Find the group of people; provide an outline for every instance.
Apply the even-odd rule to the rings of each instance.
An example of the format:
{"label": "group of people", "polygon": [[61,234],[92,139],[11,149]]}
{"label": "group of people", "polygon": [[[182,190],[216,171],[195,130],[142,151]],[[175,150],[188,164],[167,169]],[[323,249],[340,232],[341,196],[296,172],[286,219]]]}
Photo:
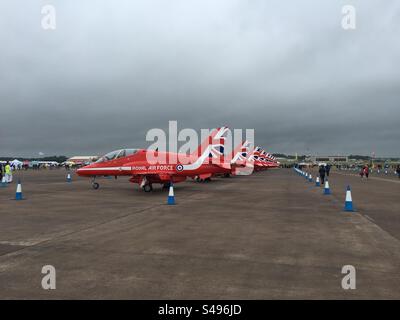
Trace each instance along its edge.
{"label": "group of people", "polygon": [[326,176],[327,177],[329,177],[331,168],[331,165],[329,164],[325,165],[320,165],[319,168],[319,173],[320,179],[322,184],[324,184]]}
{"label": "group of people", "polygon": [[[319,166],[319,170],[318,170],[321,183],[324,184],[328,176],[329,178],[331,167],[331,165],[329,164],[323,164]],[[359,173],[362,179],[363,178],[369,178],[370,170],[369,166],[368,165],[364,165],[361,169]],[[397,165],[396,169],[395,170],[398,177],[400,180],[400,165]],[[297,166],[300,168],[301,170],[301,166]]]}
{"label": "group of people", "polygon": [[[9,162],[7,161],[5,165],[1,164],[0,165],[0,181],[1,183],[5,182],[7,183],[11,183],[13,178],[12,173],[11,166]],[[4,177],[4,181],[3,179]]]}

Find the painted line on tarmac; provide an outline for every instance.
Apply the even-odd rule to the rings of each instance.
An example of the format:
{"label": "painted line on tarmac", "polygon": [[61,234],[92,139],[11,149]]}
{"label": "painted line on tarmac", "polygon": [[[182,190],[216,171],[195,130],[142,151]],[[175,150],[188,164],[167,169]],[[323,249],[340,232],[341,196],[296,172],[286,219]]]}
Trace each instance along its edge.
{"label": "painted line on tarmac", "polygon": [[368,215],[364,215],[367,219],[374,223],[375,223],[375,220],[369,216]]}

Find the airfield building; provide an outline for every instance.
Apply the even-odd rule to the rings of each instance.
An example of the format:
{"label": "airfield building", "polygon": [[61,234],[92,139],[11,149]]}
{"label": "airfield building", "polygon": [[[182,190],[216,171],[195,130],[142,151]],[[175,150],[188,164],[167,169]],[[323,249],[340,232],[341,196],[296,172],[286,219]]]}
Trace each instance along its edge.
{"label": "airfield building", "polygon": [[306,162],[319,163],[329,163],[336,164],[347,163],[349,159],[348,158],[347,156],[310,156],[306,158]]}

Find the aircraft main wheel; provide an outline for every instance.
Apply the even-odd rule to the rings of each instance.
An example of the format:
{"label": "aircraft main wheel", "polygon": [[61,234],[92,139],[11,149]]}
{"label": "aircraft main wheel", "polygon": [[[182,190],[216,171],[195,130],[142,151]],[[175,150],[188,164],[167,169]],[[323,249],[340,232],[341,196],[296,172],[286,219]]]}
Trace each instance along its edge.
{"label": "aircraft main wheel", "polygon": [[228,173],[224,174],[225,179],[226,178],[229,178],[231,176],[229,175],[231,174]]}
{"label": "aircraft main wheel", "polygon": [[208,182],[212,181],[211,180],[211,178],[207,178],[203,181]]}
{"label": "aircraft main wheel", "polygon": [[99,190],[99,185],[100,187],[99,183],[95,182],[92,184],[93,189],[97,190],[98,188]]}
{"label": "aircraft main wheel", "polygon": [[143,186],[143,190],[146,192],[151,192],[153,190],[152,185],[148,184],[147,184]]}

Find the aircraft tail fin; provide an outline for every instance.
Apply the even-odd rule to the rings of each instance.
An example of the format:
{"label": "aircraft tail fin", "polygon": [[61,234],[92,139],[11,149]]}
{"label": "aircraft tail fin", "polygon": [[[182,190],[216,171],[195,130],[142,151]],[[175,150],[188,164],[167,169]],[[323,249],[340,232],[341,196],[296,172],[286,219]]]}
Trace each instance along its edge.
{"label": "aircraft tail fin", "polygon": [[230,169],[230,162],[225,159],[225,152],[224,154],[225,148],[226,137],[225,134],[229,132],[229,128],[225,127],[221,127],[221,128],[216,129],[216,133],[213,137],[209,136],[209,152],[208,156],[209,160],[209,163],[215,164],[223,168]]}
{"label": "aircraft tail fin", "polygon": [[244,141],[240,144],[232,151],[231,158],[231,164],[243,164],[245,163],[248,156],[249,148],[250,144],[248,140]]}
{"label": "aircraft tail fin", "polygon": [[191,164],[183,166],[187,170],[193,170],[197,168],[202,164],[206,163],[210,163],[226,168],[230,169],[230,165],[229,161],[227,162],[224,156],[226,136],[225,135],[230,129],[226,127],[222,127],[213,130],[210,134],[202,143],[195,152],[190,155],[191,160]]}
{"label": "aircraft tail fin", "polygon": [[[223,127],[215,129],[212,130],[210,134],[206,137],[198,147],[197,150],[190,155],[193,158],[197,158],[201,156],[204,152],[204,151],[208,149],[210,145],[217,144],[222,141],[218,141],[218,139],[225,139],[224,135],[228,132],[229,129],[227,127],[223,126]],[[222,152],[223,154],[224,148],[224,144],[226,143],[219,143]]]}

